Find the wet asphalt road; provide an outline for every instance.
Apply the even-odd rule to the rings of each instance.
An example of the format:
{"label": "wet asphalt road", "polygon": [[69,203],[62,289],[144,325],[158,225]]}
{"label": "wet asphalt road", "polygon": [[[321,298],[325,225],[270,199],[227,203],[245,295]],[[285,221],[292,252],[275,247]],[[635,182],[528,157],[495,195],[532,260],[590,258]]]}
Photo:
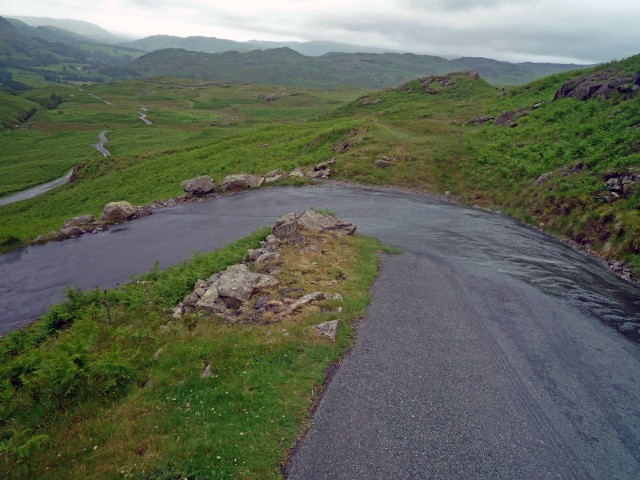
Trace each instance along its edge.
{"label": "wet asphalt road", "polygon": [[74,170],[70,170],[67,174],[55,180],[38,185],[29,188],[8,196],[0,198],[0,206],[9,204],[32,198],[68,182]]}
{"label": "wet asphalt road", "polygon": [[291,479],[534,479],[549,478],[640,479],[640,350],[637,343],[640,314],[638,290],[610,274],[606,269],[535,230],[521,226],[500,214],[450,205],[415,195],[334,186],[328,187],[266,189],[213,201],[170,208],[110,231],[0,256],[0,317],[3,330],[26,323],[58,298],[63,285],[110,287],[152,267],[157,258],[164,266],[187,259],[193,251],[215,248],[270,222],[281,214],[310,207],[329,208],[358,225],[360,231],[402,248],[405,254],[387,257],[355,345],[330,383],[313,420],[314,425],[293,456],[287,472]]}

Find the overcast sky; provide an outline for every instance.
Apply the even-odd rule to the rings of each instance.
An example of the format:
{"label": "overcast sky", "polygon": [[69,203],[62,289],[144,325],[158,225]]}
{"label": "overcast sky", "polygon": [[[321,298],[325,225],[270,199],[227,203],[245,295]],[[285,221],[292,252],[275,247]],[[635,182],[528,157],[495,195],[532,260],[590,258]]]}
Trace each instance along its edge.
{"label": "overcast sky", "polygon": [[212,36],[237,40],[325,40],[418,53],[454,56],[480,56],[510,61],[537,61],[593,63],[626,57],[640,52],[640,0],[475,0],[239,0],[101,0],[94,2],[83,0],[0,0],[0,15],[23,15],[71,18],[93,22],[112,32],[133,34],[140,37],[156,34]]}

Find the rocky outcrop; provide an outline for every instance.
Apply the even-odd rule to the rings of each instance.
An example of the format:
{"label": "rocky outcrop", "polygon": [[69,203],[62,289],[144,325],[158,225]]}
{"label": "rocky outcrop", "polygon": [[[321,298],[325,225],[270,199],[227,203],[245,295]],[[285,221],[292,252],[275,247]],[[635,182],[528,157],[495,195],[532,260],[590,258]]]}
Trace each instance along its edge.
{"label": "rocky outcrop", "polygon": [[205,175],[182,181],[181,186],[185,192],[189,195],[196,196],[202,196],[216,192],[216,185],[214,180],[208,175]]}
{"label": "rocky outcrop", "polygon": [[630,171],[621,172],[619,171],[610,171],[604,177],[605,183],[609,191],[609,192],[605,197],[606,203],[612,203],[621,198],[628,198],[632,196],[634,192],[635,184],[638,182],[639,178],[636,174]]}
{"label": "rocky outcrop", "polygon": [[[293,218],[293,231],[297,237],[278,238],[276,230],[284,224],[279,219],[273,227],[273,232],[261,243],[260,248],[249,250],[244,263],[234,265],[205,279],[198,280],[193,289],[173,310],[173,319],[180,320],[184,315],[199,311],[207,315],[219,316],[231,322],[248,320],[255,322],[263,322],[265,317],[279,319],[303,309],[309,305],[329,299],[333,301],[344,301],[338,292],[331,295],[320,291],[290,297],[291,293],[302,290],[298,288],[282,288],[277,277],[284,261],[282,249],[289,245],[296,245],[293,251],[302,258],[307,255],[325,255],[326,251],[315,248],[310,254],[300,247],[300,236],[311,235],[313,240],[323,242],[328,238],[334,238],[336,232],[346,233],[355,231],[355,227],[332,217],[312,211],[307,211],[300,214],[290,214],[283,217],[288,219]],[[320,284],[332,285],[341,280],[333,277]]]}
{"label": "rocky outcrop", "polygon": [[555,94],[554,100],[565,98],[574,98],[585,101],[595,97],[601,97],[608,99],[615,95],[625,99],[633,98],[637,95],[640,87],[640,71],[637,75],[625,74],[609,69],[594,72],[582,77],[571,80],[563,85]]}
{"label": "rocky outcrop", "polygon": [[512,128],[517,126],[516,119],[529,115],[529,111],[525,109],[521,108],[520,109],[503,113],[495,119],[495,125],[500,126],[504,126]]}
{"label": "rocky outcrop", "polygon": [[313,210],[307,210],[298,214],[294,213],[290,213],[278,219],[273,228],[273,234],[276,238],[281,239],[290,238],[301,232],[326,233],[330,233],[336,236],[352,235],[356,230],[356,227],[352,224],[327,215],[324,215]]}
{"label": "rocky outcrop", "polygon": [[116,224],[123,223],[136,217],[141,213],[139,208],[128,202],[124,201],[117,201],[115,202],[111,202],[105,205],[103,212],[102,221],[108,224]]}
{"label": "rocky outcrop", "polygon": [[179,319],[183,314],[192,312],[198,309],[210,314],[223,314],[239,307],[263,289],[277,285],[278,281],[273,276],[250,271],[246,264],[237,264],[229,267],[221,273],[214,274],[206,280],[199,280],[191,294],[186,296],[174,310],[174,318]]}
{"label": "rocky outcrop", "polygon": [[35,239],[35,243],[41,244],[51,241],[59,241],[71,238],[76,238],[89,233],[96,233],[105,229],[105,223],[98,221],[91,215],[87,214],[74,217],[66,221],[61,229],[40,236]]}
{"label": "rocky outcrop", "polygon": [[421,84],[423,91],[430,94],[438,94],[447,89],[456,85],[462,79],[475,81],[479,79],[479,74],[474,71],[468,71],[464,72],[459,72],[441,76],[428,76],[419,80]]}
{"label": "rocky outcrop", "polygon": [[222,192],[235,192],[258,188],[264,183],[264,178],[260,176],[244,173],[230,175],[225,178],[221,186]]}

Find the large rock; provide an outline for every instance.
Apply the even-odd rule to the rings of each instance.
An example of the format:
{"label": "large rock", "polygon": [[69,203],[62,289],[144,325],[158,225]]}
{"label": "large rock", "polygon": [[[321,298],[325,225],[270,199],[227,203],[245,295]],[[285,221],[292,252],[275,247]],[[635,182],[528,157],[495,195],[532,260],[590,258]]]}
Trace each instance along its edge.
{"label": "large rock", "polygon": [[215,193],[216,189],[216,185],[214,180],[208,175],[205,175],[182,181],[181,186],[186,193],[190,195],[205,195],[211,193]]}
{"label": "large rock", "polygon": [[110,202],[104,206],[102,220],[107,223],[122,223],[128,220],[130,220],[137,216],[139,212],[139,208],[128,202],[124,201],[118,201],[114,202]]}
{"label": "large rock", "polygon": [[278,285],[278,281],[273,277],[269,275],[255,273],[250,271],[246,265],[242,264],[229,266],[218,280],[216,286],[219,297],[231,308],[237,307],[240,304],[248,300],[258,291],[262,288]]}
{"label": "large rock", "polygon": [[554,100],[565,98],[574,98],[585,101],[595,97],[602,97],[607,99],[615,94],[624,99],[634,98],[638,93],[638,85],[640,85],[640,73],[635,77],[631,74],[620,73],[614,69],[607,69],[593,72],[585,76],[573,79],[563,85],[555,94]]}
{"label": "large rock", "polygon": [[300,230],[316,233],[330,232],[340,236],[353,234],[357,229],[354,225],[335,218],[331,216],[319,213],[313,210],[307,210],[300,214],[290,213],[285,215],[277,220],[273,228],[273,235],[278,238],[289,238],[293,236]]}
{"label": "large rock", "polygon": [[221,186],[221,191],[226,192],[241,191],[250,189],[259,188],[264,182],[264,178],[256,175],[242,173],[240,174],[230,175],[225,178]]}

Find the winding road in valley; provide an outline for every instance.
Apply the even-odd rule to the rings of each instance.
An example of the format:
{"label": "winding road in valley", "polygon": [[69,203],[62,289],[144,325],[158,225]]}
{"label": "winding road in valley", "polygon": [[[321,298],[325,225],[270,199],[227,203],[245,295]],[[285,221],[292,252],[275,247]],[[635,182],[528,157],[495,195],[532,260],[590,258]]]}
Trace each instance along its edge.
{"label": "winding road in valley", "polygon": [[109,131],[110,130],[105,130],[100,132],[98,136],[99,138],[99,142],[91,145],[93,147],[105,157],[110,156],[111,152],[107,149],[106,150],[105,145],[108,141],[109,140],[106,135]]}
{"label": "winding road in valley", "polygon": [[496,213],[445,203],[418,195],[369,188],[332,185],[300,188],[269,188],[214,200],[171,207],[111,230],[61,242],[32,247],[0,256],[0,316],[3,331],[26,324],[59,299],[65,285],[112,287],[152,268],[157,259],[163,267],[188,259],[194,252],[220,247],[287,213],[311,207],[331,209],[358,226],[359,231],[401,248],[404,254],[384,256],[380,277],[373,288],[373,297],[353,348],[331,380],[313,418],[313,426],[293,453],[285,471],[289,479],[640,479],[640,298],[637,289],[612,275],[606,268],[542,233]]}
{"label": "winding road in valley", "polygon": [[64,176],[52,181],[41,184],[21,191],[6,197],[0,198],[0,206],[5,205],[32,198],[68,182],[73,172],[73,169],[66,174]]}

